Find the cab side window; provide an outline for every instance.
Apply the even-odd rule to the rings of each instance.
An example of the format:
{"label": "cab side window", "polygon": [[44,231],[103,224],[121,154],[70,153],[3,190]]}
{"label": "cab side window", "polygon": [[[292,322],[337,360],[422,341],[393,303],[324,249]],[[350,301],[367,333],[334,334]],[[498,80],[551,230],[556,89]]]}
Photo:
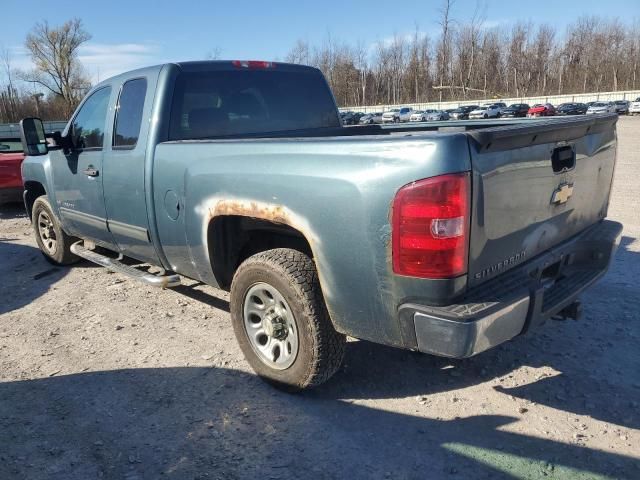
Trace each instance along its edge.
{"label": "cab side window", "polygon": [[102,149],[109,101],[111,91],[111,87],[104,87],[94,92],[84,103],[73,121],[71,129],[71,136],[74,148],[80,150],[98,150]]}
{"label": "cab side window", "polygon": [[71,138],[73,142],[73,147],[77,150],[101,150],[104,139],[104,132],[107,119],[107,111],[109,107],[109,98],[111,95],[111,87],[105,87],[92,93],[90,97],[86,100],[73,120],[71,127]]}
{"label": "cab side window", "polygon": [[131,149],[135,147],[138,140],[141,124],[147,85],[146,79],[140,78],[125,82],[121,91],[116,110],[115,131],[113,142],[113,149]]}

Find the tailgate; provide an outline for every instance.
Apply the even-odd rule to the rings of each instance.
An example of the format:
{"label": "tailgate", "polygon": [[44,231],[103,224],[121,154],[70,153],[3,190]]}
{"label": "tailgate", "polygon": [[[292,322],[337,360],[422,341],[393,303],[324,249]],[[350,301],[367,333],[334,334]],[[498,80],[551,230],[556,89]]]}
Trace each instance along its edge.
{"label": "tailgate", "polygon": [[615,124],[618,115],[599,115],[594,117],[532,121],[511,126],[496,127],[469,133],[473,175],[472,212],[470,237],[468,282],[470,287],[480,284],[530,259],[578,233],[606,216],[616,156]]}

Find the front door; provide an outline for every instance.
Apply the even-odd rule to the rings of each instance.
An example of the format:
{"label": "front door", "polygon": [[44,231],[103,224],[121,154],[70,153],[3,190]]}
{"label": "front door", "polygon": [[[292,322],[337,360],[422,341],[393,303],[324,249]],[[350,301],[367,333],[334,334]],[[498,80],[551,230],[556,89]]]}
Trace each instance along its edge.
{"label": "front door", "polygon": [[65,133],[72,140],[72,146],[69,151],[55,150],[50,152],[52,170],[56,201],[63,224],[69,232],[79,237],[92,239],[105,246],[114,246],[113,238],[107,227],[106,214],[103,193],[103,151],[106,126],[112,87],[106,86],[95,91],[86,99],[72,120]]}

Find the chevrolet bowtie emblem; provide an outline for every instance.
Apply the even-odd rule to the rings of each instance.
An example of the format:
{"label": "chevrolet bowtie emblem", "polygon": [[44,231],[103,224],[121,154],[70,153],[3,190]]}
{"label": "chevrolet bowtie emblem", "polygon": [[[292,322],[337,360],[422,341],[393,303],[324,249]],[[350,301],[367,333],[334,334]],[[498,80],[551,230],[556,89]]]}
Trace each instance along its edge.
{"label": "chevrolet bowtie emblem", "polygon": [[572,195],[573,191],[573,184],[563,183],[557,187],[557,188],[553,193],[551,201],[552,204],[565,204]]}

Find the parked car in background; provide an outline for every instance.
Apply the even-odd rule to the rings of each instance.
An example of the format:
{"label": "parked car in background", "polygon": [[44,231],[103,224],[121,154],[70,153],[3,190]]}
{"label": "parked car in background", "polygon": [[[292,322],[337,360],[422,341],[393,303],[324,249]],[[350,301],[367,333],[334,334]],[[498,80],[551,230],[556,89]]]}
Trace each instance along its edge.
{"label": "parked car in background", "polygon": [[595,102],[588,108],[586,113],[587,115],[591,114],[612,113],[616,113],[616,105],[612,102]]}
{"label": "parked car in background", "polygon": [[631,103],[629,107],[629,114],[634,115],[640,114],[640,96],[633,101]]}
{"label": "parked car in background", "polygon": [[426,117],[427,121],[440,121],[449,120],[449,115],[446,111],[442,110],[433,110],[428,113]]}
{"label": "parked car in background", "polygon": [[414,122],[422,122],[426,121],[427,112],[431,111],[429,110],[414,110],[410,117],[409,121]]}
{"label": "parked car in background", "polygon": [[360,119],[366,114],[363,112],[354,112],[353,115],[353,125],[356,125],[360,123]]}
{"label": "parked car in background", "polygon": [[360,117],[359,123],[362,124],[374,124],[381,123],[382,121],[382,112],[370,112],[372,113],[367,113]]}
{"label": "parked car in background", "polygon": [[402,107],[400,108],[393,108],[386,112],[382,116],[382,123],[391,123],[408,122],[414,109],[407,107]]}
{"label": "parked car in background", "polygon": [[453,111],[450,115],[452,119],[457,120],[461,120],[468,119],[471,111],[475,110],[480,107],[477,105],[468,105],[459,107]]}
{"label": "parked car in background", "polygon": [[530,108],[527,114],[528,117],[555,116],[556,112],[555,107],[549,103],[543,104],[536,104]]}
{"label": "parked car in background", "polygon": [[354,121],[353,112],[347,111],[343,111],[339,114],[342,125],[353,125],[353,119]]}
{"label": "parked car in background", "polygon": [[500,115],[498,116],[501,116],[502,110],[506,108],[508,108],[507,107],[506,103],[502,102],[496,102],[492,104],[497,107],[498,107],[499,111],[500,111]]}
{"label": "parked car in background", "polygon": [[527,114],[530,107],[528,104],[513,104],[501,110],[501,116],[507,118],[526,117]]}
{"label": "parked car in background", "polygon": [[449,115],[449,119],[450,119],[453,112],[457,110],[457,108],[451,108],[449,109],[445,109],[444,111]]}
{"label": "parked car in background", "polygon": [[556,115],[581,115],[586,114],[588,107],[585,103],[576,103],[570,102],[568,103],[564,103],[558,106],[556,110]]}
{"label": "parked car in background", "polygon": [[476,119],[499,118],[501,109],[500,107],[494,104],[488,104],[477,108],[469,113],[468,116],[469,119]]}
{"label": "parked car in background", "polygon": [[615,106],[616,110],[617,113],[621,115],[628,114],[629,110],[630,102],[626,100],[619,100],[613,102]]}
{"label": "parked car in background", "polygon": [[21,173],[21,165],[24,159],[23,147],[20,138],[6,138],[0,140],[0,205],[6,203],[22,201],[23,185]]}

